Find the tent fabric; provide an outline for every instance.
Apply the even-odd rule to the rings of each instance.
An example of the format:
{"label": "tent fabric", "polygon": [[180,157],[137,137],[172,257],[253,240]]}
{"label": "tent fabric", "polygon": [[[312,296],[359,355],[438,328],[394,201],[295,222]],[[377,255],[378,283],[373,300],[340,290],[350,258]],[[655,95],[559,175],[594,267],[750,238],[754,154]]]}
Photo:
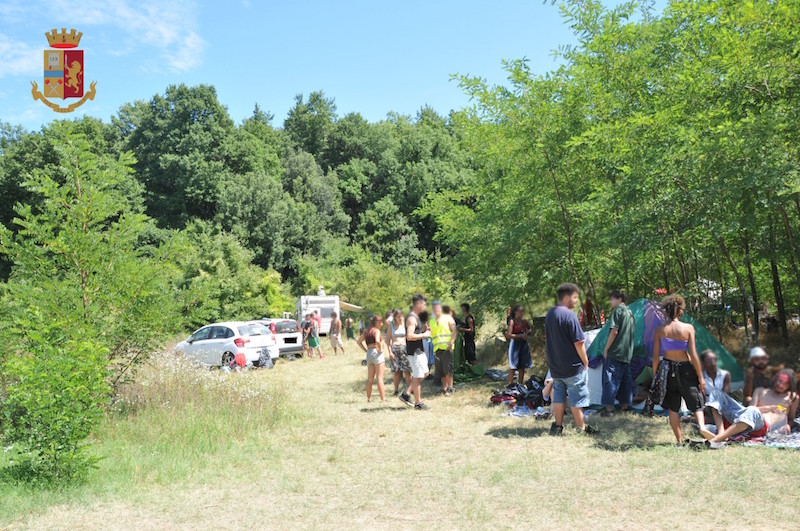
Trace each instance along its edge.
{"label": "tent fabric", "polygon": [[354,305],[343,301],[340,301],[340,307],[342,310],[354,312],[359,313],[364,312],[364,308],[359,306]]}
{"label": "tent fabric", "polygon": [[[631,361],[631,368],[634,379],[640,373],[645,366],[652,363],[654,337],[656,329],[666,321],[663,310],[658,302],[646,299],[640,299],[627,306],[632,311],[635,321],[635,337],[633,357]],[[684,313],[680,320],[691,324],[695,327],[696,335],[696,345],[698,353],[708,349],[712,350],[717,354],[719,367],[730,372],[732,382],[742,382],[744,378],[744,372],[742,368],[724,346],[716,340],[710,332],[692,317]],[[590,366],[596,368],[602,364],[603,350],[609,334],[609,327],[608,322],[599,332],[587,351],[590,362]]]}

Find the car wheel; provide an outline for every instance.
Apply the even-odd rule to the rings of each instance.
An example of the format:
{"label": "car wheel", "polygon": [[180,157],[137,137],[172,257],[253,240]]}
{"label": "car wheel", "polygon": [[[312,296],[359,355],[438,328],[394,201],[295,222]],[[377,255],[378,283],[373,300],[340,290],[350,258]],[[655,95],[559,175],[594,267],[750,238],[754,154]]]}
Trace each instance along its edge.
{"label": "car wheel", "polygon": [[223,354],[221,361],[221,365],[224,367],[229,367],[234,360],[235,358],[234,354],[230,353],[231,352],[227,352]]}

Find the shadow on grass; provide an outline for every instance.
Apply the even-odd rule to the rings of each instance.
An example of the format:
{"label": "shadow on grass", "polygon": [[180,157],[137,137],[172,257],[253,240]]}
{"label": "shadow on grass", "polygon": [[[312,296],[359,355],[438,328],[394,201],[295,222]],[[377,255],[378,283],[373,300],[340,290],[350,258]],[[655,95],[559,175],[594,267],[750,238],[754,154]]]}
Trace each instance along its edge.
{"label": "shadow on grass", "polygon": [[600,430],[600,433],[592,437],[594,446],[607,451],[622,452],[633,450],[650,449],[661,447],[669,447],[673,445],[669,440],[672,434],[665,422],[659,417],[649,418],[634,414],[616,415],[607,419],[593,416],[587,423]]}
{"label": "shadow on grass", "polygon": [[549,427],[532,427],[518,428],[503,427],[492,429],[486,432],[486,435],[492,436],[497,438],[506,439],[519,437],[520,438],[531,438],[543,436],[549,433]]}
{"label": "shadow on grass", "polygon": [[386,406],[380,406],[372,408],[362,408],[360,411],[363,413],[374,413],[388,411],[405,411],[411,409],[406,406]]}

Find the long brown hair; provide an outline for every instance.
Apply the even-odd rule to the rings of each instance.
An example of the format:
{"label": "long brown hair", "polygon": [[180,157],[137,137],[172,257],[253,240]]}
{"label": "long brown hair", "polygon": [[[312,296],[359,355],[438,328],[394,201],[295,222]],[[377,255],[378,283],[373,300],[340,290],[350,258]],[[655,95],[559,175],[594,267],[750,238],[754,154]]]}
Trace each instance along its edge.
{"label": "long brown hair", "polygon": [[685,310],[686,305],[685,300],[682,296],[675,294],[665,297],[662,301],[662,306],[666,315],[670,321],[673,321],[680,317],[681,312]]}

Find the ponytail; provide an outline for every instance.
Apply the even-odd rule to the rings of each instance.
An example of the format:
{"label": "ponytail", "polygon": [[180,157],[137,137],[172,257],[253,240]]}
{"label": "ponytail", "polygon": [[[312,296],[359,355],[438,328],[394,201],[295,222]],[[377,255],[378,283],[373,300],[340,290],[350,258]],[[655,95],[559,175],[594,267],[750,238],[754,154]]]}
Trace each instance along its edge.
{"label": "ponytail", "polygon": [[679,318],[682,311],[685,310],[686,304],[683,296],[677,295],[669,295],[662,300],[662,306],[666,315],[671,322]]}

